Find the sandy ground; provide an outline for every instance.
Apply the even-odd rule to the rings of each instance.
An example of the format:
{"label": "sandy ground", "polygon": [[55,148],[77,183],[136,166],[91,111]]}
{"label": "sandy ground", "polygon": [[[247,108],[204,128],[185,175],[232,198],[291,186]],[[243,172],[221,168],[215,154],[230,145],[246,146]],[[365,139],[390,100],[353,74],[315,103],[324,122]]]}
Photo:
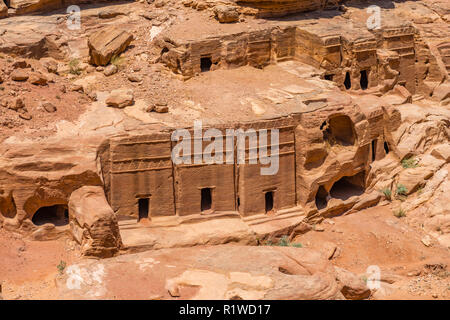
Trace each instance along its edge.
{"label": "sandy ground", "polygon": [[[403,277],[381,297],[377,295],[376,299],[450,299],[450,276],[448,271],[437,273],[427,272],[425,265],[450,265],[450,255],[448,249],[439,246],[425,247],[421,241],[423,234],[418,230],[408,225],[407,218],[397,218],[393,216],[391,208],[387,205],[370,208],[362,211],[325,220],[312,231],[297,237],[293,242],[300,243],[305,247],[314,248],[323,251],[324,246],[335,245],[337,249],[332,261],[334,265],[347,269],[357,274],[364,274],[368,266],[375,265],[379,266],[382,272],[391,275]],[[72,242],[64,239],[43,242],[22,240],[16,235],[0,229],[0,274],[3,281],[3,298],[8,299],[54,299],[58,297],[54,280],[58,273],[58,266],[62,260],[68,265],[80,260]],[[155,281],[155,287],[149,298],[167,296],[163,286]],[[126,285],[120,298],[127,299]],[[128,270],[117,270],[124,272]]]}
{"label": "sandy ground", "polygon": [[321,231],[313,231],[296,237],[294,242],[300,243],[304,246],[322,250],[324,246],[337,245],[337,257],[333,258],[333,264],[358,274],[363,274],[369,266],[375,265],[380,267],[382,273],[397,274],[406,278],[395,285],[400,287],[383,298],[390,299],[433,299],[437,298],[450,299],[450,273],[446,273],[442,277],[426,273],[423,268],[427,264],[443,264],[448,266],[450,262],[450,254],[448,249],[438,246],[427,247],[420,241],[425,233],[408,225],[408,218],[395,218],[390,205],[370,208],[362,211],[325,220],[317,229]]}
{"label": "sandy ground", "polygon": [[62,262],[69,264],[77,261],[77,253],[73,248],[71,241],[65,239],[50,241],[33,241],[23,240],[20,235],[14,234],[1,229],[0,234],[0,282],[4,281],[2,287],[3,299],[56,299],[57,295],[54,280],[58,272],[57,266]]}

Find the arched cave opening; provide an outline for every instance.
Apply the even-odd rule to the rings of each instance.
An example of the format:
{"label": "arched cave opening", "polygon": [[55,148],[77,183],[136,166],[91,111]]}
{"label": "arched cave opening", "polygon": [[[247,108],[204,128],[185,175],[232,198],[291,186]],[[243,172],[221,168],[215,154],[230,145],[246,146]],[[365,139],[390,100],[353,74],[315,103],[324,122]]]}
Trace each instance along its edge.
{"label": "arched cave opening", "polygon": [[337,143],[341,145],[346,146],[354,145],[356,140],[354,126],[352,120],[348,116],[340,115],[329,119],[326,123],[321,125],[321,129],[323,133],[323,139],[333,145]]}
{"label": "arched cave opening", "polygon": [[361,70],[360,73],[360,86],[362,90],[366,90],[368,87],[368,71],[366,70]]}
{"label": "arched cave opening", "polygon": [[265,193],[265,210],[266,214],[271,212],[273,210],[274,206],[274,201],[273,192],[271,191]]}
{"label": "arched cave opening", "polygon": [[350,73],[348,72],[346,72],[344,83],[344,85],[347,90],[351,89],[351,82]]}
{"label": "arched cave opening", "polygon": [[201,57],[200,64],[201,72],[205,72],[210,71],[212,64],[212,62],[211,57]]}
{"label": "arched cave opening", "polygon": [[10,0],[4,0],[4,2],[7,8],[10,8],[11,7],[10,2]]}
{"label": "arched cave opening", "polygon": [[330,191],[330,196],[337,199],[346,200],[353,196],[359,196],[363,194],[365,190],[365,172],[361,172],[353,176],[347,176],[343,177],[339,180],[334,183]]}
{"label": "arched cave opening", "polygon": [[59,205],[48,206],[39,208],[33,216],[31,221],[38,226],[43,225],[48,223],[53,224],[56,226],[63,226],[68,224],[69,222],[68,206],[64,204],[57,204]]}
{"label": "arched cave opening", "polygon": [[317,209],[320,210],[324,208],[326,208],[328,201],[328,193],[323,186],[320,186],[316,194],[315,201]]}

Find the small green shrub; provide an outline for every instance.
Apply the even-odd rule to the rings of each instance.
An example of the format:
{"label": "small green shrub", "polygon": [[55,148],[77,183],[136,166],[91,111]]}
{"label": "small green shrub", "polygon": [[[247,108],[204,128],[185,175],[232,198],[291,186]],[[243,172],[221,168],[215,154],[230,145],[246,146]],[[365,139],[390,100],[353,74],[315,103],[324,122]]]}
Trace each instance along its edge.
{"label": "small green shrub", "polygon": [[418,162],[416,158],[412,157],[408,158],[406,158],[401,161],[401,163],[403,168],[414,168],[418,166]]}
{"label": "small green shrub", "polygon": [[289,240],[287,236],[283,236],[279,241],[278,245],[280,246],[284,246],[285,247],[289,246]]}
{"label": "small green shrub", "polygon": [[394,211],[393,213],[395,217],[399,218],[406,217],[406,212],[402,209],[401,208],[399,209]]}
{"label": "small green shrub", "polygon": [[113,56],[111,59],[110,63],[114,65],[119,69],[125,62],[125,58],[118,56]]}
{"label": "small green shrub", "polygon": [[382,188],[382,193],[383,193],[386,199],[390,201],[392,198],[392,191],[388,188],[384,188],[383,190]]}
{"label": "small green shrub", "polygon": [[396,194],[402,196],[406,196],[408,192],[407,188],[402,184],[399,184],[397,185]]}
{"label": "small green shrub", "polygon": [[420,195],[423,193],[423,188],[425,187],[421,186],[417,189],[417,194]]}
{"label": "small green shrub", "polygon": [[72,59],[69,63],[69,69],[70,67],[69,73],[76,75],[80,75],[82,72],[79,66],[80,62],[78,59]]}
{"label": "small green shrub", "polygon": [[61,260],[57,267],[58,270],[61,275],[62,275],[66,267],[66,262]]}
{"label": "small green shrub", "polygon": [[265,244],[267,246],[273,246],[290,247],[301,248],[304,246],[300,243],[291,243],[289,240],[288,236],[282,236],[279,241],[279,242],[275,244],[270,240],[266,241]]}

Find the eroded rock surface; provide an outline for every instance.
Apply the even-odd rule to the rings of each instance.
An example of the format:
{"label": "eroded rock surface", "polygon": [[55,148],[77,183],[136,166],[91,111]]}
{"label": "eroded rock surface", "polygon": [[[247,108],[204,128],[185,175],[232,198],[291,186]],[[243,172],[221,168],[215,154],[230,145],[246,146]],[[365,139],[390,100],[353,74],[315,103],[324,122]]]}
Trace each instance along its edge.
{"label": "eroded rock surface", "polygon": [[71,194],[68,205],[71,231],[74,238],[81,247],[81,253],[86,256],[94,256],[103,258],[115,255],[120,250],[122,243],[117,218],[107,202],[102,187],[83,187],[76,190]]}
{"label": "eroded rock surface", "polygon": [[[309,249],[262,247],[228,246],[168,249],[122,256],[97,262],[89,261],[69,266],[65,274],[57,278],[57,285],[62,299],[109,299],[113,297],[131,299],[169,299],[173,298],[192,299],[344,299],[340,286],[335,279],[336,275],[333,266],[319,253]],[[75,274],[82,278],[70,278]],[[128,283],[125,287],[121,283]]]}
{"label": "eroded rock surface", "polygon": [[[85,283],[67,291],[70,273],[59,279],[62,298],[155,298],[336,299],[384,299],[406,286],[404,277],[383,274],[382,287],[373,294],[355,272],[361,273],[371,263],[356,254],[352,264],[344,261],[361,245],[357,240],[367,236],[372,246],[388,243],[385,249],[407,254],[406,264],[418,263],[401,276],[414,278],[413,288],[428,280],[437,288],[445,287],[444,271],[430,280],[421,257],[435,254],[445,262],[450,244],[448,200],[449,142],[449,72],[450,37],[448,2],[427,0],[394,2],[381,6],[382,28],[368,29],[365,3],[354,1],[233,1],[151,1],[82,5],[82,22],[79,29],[68,29],[69,17],[61,1],[22,0],[0,3],[0,33],[0,228],[24,241],[65,241],[83,256],[109,257],[121,253],[141,252],[98,262],[83,262],[69,270],[80,270]],[[190,163],[175,163],[171,157],[177,143],[171,138],[181,127],[191,133],[197,120],[202,120],[204,134],[212,128],[224,142],[232,129],[255,130],[257,141],[279,155],[278,170],[272,175],[261,175],[268,163],[206,163],[208,149],[186,151]],[[370,207],[390,216],[353,236],[360,223],[347,230],[330,229],[337,219],[358,214]],[[154,280],[156,292],[146,290],[151,285],[119,291],[116,277],[129,283]],[[237,139],[231,133],[233,146],[218,143],[213,155],[238,154]],[[263,131],[279,130],[279,141],[263,140]],[[320,244],[297,242],[314,234]],[[317,247],[323,257],[307,248],[293,249],[291,241],[302,247]],[[404,232],[416,235],[408,238],[413,244],[401,242]],[[444,262],[426,264],[444,270]],[[343,233],[344,241],[328,236]],[[255,247],[220,246],[231,243]],[[136,272],[124,273],[121,264]],[[267,160],[260,152],[254,159]],[[26,15],[40,10],[45,15]],[[379,229],[390,226],[380,237]],[[250,146],[245,157],[253,157]],[[389,253],[380,264],[391,258]]]}
{"label": "eroded rock surface", "polygon": [[91,59],[91,63],[95,65],[107,65],[111,60],[115,56],[117,56],[125,50],[132,40],[133,36],[129,33],[116,27],[112,26],[103,29],[90,36],[88,40],[88,44],[90,52]]}

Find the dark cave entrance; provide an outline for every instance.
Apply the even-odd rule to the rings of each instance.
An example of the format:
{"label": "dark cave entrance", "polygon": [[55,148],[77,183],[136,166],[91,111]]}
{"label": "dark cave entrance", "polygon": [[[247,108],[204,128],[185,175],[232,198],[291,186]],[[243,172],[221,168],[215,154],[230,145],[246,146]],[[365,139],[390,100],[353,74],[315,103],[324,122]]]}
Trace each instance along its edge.
{"label": "dark cave entrance", "polygon": [[356,140],[355,135],[353,123],[351,119],[347,116],[341,115],[343,116],[336,116],[321,124],[321,128],[323,135],[323,139],[333,145],[337,143],[344,146],[349,146],[354,145]]}
{"label": "dark cave entrance", "polygon": [[4,2],[7,8],[10,8],[10,0],[4,0]]}
{"label": "dark cave entrance", "polygon": [[31,221],[38,226],[43,225],[48,223],[53,224],[56,226],[63,226],[68,224],[69,222],[68,206],[64,204],[57,204],[59,205],[48,206],[39,208],[33,216]]}
{"label": "dark cave entrance", "polygon": [[333,79],[334,75],[332,74],[328,74],[324,76],[324,79],[329,81],[333,81]]}
{"label": "dark cave entrance", "polygon": [[201,209],[202,213],[204,211],[211,210],[212,208],[212,197],[211,188],[204,188],[202,189],[201,190]]}
{"label": "dark cave entrance", "polygon": [[377,140],[372,140],[371,144],[372,158],[372,162],[376,160],[376,156],[377,144]]}
{"label": "dark cave entrance", "polygon": [[149,216],[150,203],[150,199],[148,198],[140,198],[142,199],[138,199],[138,211],[139,215],[138,220],[139,221],[142,219],[147,219]]}
{"label": "dark cave entrance", "polygon": [[169,50],[167,47],[164,47],[161,51],[161,56],[166,53],[170,51]]}
{"label": "dark cave entrance", "polygon": [[320,186],[316,194],[315,201],[317,209],[320,210],[326,208],[328,201],[327,196],[328,198],[328,193],[325,189],[324,186]]}
{"label": "dark cave entrance", "polygon": [[368,87],[368,71],[366,70],[361,70],[360,73],[360,85],[362,90],[366,90]]}
{"label": "dark cave entrance", "polygon": [[390,150],[388,143],[385,141],[384,144],[384,149],[386,154],[388,154]]}
{"label": "dark cave entrance", "polygon": [[274,207],[274,201],[273,192],[271,191],[265,193],[265,212],[266,214],[272,211]]}
{"label": "dark cave entrance", "polygon": [[330,196],[337,199],[346,200],[353,196],[359,196],[363,194],[365,190],[365,175],[363,171],[353,176],[347,176],[343,177],[339,180],[334,183],[330,191]]}
{"label": "dark cave entrance", "polygon": [[350,73],[348,72],[346,72],[344,83],[344,85],[347,90],[351,89],[351,82]]}
{"label": "dark cave entrance", "polygon": [[211,57],[209,56],[205,57],[201,57],[200,64],[201,72],[207,72],[211,70],[212,62]]}

